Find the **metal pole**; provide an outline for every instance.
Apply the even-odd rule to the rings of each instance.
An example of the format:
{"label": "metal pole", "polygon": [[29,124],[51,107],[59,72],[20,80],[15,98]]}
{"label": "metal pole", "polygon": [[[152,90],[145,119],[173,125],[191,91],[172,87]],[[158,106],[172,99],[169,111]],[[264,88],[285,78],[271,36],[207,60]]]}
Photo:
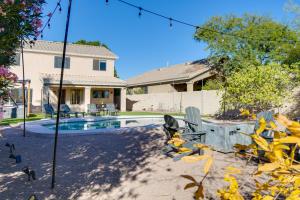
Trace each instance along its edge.
{"label": "metal pole", "polygon": [[66,53],[66,49],[68,36],[69,26],[70,16],[71,12],[72,0],[69,0],[68,11],[66,25],[64,40],[63,53],[63,57],[62,61],[61,72],[60,81],[58,98],[57,113],[56,121],[55,136],[54,146],[53,155],[52,173],[52,177],[51,188],[54,189],[55,185],[55,181],[56,163],[56,153],[57,147],[58,133],[58,129],[60,113],[60,106],[62,93],[62,89],[64,72],[65,61]]}
{"label": "metal pole", "polygon": [[23,72],[22,77],[23,75],[22,79],[23,78],[22,84],[23,96],[23,136],[25,137],[26,128],[25,124],[26,118],[25,120],[26,116],[26,106],[25,91],[25,76],[24,61],[23,43],[23,40],[21,40],[21,49],[22,65],[22,74]]}

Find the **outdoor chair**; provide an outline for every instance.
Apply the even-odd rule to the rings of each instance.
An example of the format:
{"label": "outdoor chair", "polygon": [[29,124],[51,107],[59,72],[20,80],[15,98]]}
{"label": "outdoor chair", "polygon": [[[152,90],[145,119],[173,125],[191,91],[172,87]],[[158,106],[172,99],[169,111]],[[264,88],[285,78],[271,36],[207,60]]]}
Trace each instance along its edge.
{"label": "outdoor chair", "polygon": [[186,133],[188,133],[196,135],[199,137],[201,143],[205,143],[205,138],[206,132],[203,131],[201,115],[200,116],[200,111],[198,108],[194,107],[187,107],[185,110],[186,115],[184,120],[186,125]]}
{"label": "outdoor chair", "polygon": [[97,108],[96,104],[88,104],[87,107],[88,105],[88,109],[87,110],[88,114],[97,116],[99,114],[100,116],[100,112]]}
{"label": "outdoor chair", "polygon": [[56,116],[57,112],[55,112],[53,106],[50,104],[44,104],[44,108],[46,116],[49,115],[50,115],[51,119],[52,118],[54,117],[55,114]]}
{"label": "outdoor chair", "polygon": [[189,155],[191,155],[197,153],[201,154],[202,152],[196,147],[194,147],[195,144],[200,143],[205,143],[204,139],[205,133],[201,131],[202,132],[197,132],[197,129],[193,128],[185,128],[191,126],[198,126],[198,124],[189,121],[185,119],[184,120],[185,124],[186,122],[186,127],[180,127],[178,121],[173,117],[169,115],[164,115],[165,124],[163,125],[164,131],[166,134],[167,138],[166,145],[163,150],[164,154],[170,156],[172,152],[179,152],[179,148],[173,145],[167,143],[174,135],[176,133],[180,133],[181,137],[187,142],[185,143],[184,143],[182,147],[185,147],[191,149],[191,152],[183,153],[173,158],[175,161],[179,160],[183,157]]}
{"label": "outdoor chair", "polygon": [[[266,112],[261,112],[257,114],[257,119],[255,123],[254,130],[255,133],[257,129],[259,129],[260,126],[259,121],[262,118],[264,118],[267,123],[270,123],[271,121],[275,121],[273,115],[274,114],[270,111],[264,111]],[[273,141],[274,133],[270,130],[264,130],[261,134],[261,136],[269,142],[272,142]]]}
{"label": "outdoor chair", "polygon": [[118,115],[119,111],[118,111],[113,103],[108,103],[110,104],[106,104],[106,108],[109,115],[114,115],[114,116]]}
{"label": "outdoor chair", "polygon": [[68,105],[66,104],[62,104],[61,107],[61,111],[64,115],[65,116],[71,117],[71,115],[74,115],[77,119],[78,115],[79,114],[80,114],[84,117],[85,116],[85,112],[76,112],[72,111]]}

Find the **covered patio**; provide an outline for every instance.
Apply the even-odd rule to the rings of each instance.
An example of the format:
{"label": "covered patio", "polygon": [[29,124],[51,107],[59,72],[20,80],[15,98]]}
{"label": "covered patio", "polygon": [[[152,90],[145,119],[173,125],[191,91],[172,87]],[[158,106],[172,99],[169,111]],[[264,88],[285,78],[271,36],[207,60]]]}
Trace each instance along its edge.
{"label": "covered patio", "polygon": [[[126,82],[117,78],[113,77],[101,77],[101,81],[97,76],[87,76],[69,75],[65,75],[63,85],[61,104],[67,104],[75,111],[81,111],[87,112],[88,104],[106,104],[111,103],[115,105],[118,109],[122,111],[126,111]],[[57,104],[58,100],[59,82],[59,78],[60,78],[58,74],[44,74],[43,81],[44,84],[43,89],[43,93],[42,104]]]}

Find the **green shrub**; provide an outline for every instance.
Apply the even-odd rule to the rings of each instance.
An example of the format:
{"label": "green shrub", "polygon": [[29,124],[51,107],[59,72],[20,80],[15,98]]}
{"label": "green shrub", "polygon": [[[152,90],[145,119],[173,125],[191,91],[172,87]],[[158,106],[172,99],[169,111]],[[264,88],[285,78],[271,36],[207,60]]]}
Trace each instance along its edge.
{"label": "green shrub", "polygon": [[293,82],[293,77],[290,71],[286,70],[285,68],[274,64],[263,66],[251,66],[233,74],[227,78],[227,82],[226,87],[224,87],[222,100],[225,105],[227,109],[249,108],[255,111],[259,111],[277,107],[281,106],[284,102],[291,94],[291,90],[295,85]]}

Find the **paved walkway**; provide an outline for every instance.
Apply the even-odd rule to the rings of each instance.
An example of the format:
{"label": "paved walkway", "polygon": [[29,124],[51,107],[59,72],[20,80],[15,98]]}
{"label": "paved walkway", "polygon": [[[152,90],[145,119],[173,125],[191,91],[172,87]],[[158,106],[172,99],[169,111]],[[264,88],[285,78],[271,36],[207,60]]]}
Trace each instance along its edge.
{"label": "paved walkway", "polygon": [[[181,174],[189,174],[200,180],[202,176],[202,163],[188,164],[182,161],[174,162],[169,158],[162,155],[160,151],[163,145],[163,134],[161,128],[139,128],[127,129],[120,134],[93,135],[81,136],[60,137],[57,152],[57,181],[55,190],[50,190],[53,144],[53,138],[32,136],[22,137],[22,131],[17,128],[2,130],[0,134],[0,199],[18,199],[22,200],[27,199],[30,194],[36,194],[40,200],[48,199],[113,200],[137,199],[144,200],[193,200],[192,190],[183,190],[186,180],[180,177]],[[224,184],[223,179],[224,167],[233,164],[244,167],[244,163],[230,155],[215,153],[215,164],[212,172],[213,176],[209,175],[205,182],[205,194],[212,199],[217,199],[215,191]],[[17,154],[22,154],[22,163],[16,165],[13,160],[8,158],[9,150],[4,146],[6,142],[15,144]],[[25,174],[20,170],[27,165],[36,171],[37,180],[28,182]],[[242,181],[249,180],[249,176],[244,176]],[[251,184],[247,182],[245,186],[249,188]]]}

